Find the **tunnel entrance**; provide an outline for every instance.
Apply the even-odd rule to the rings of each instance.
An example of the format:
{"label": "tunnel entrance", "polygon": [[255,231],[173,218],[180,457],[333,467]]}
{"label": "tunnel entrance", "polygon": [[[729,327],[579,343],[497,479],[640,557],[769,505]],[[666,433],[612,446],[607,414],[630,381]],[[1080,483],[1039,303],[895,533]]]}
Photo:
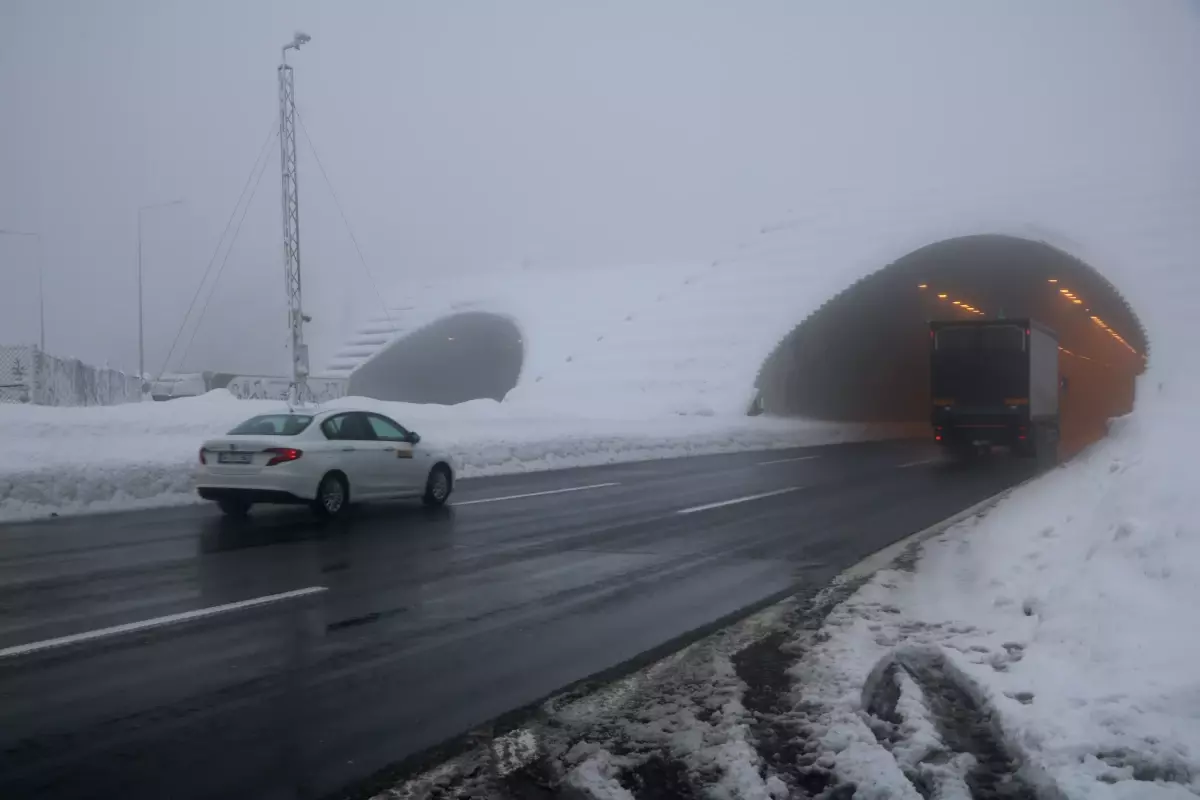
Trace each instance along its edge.
{"label": "tunnel entrance", "polygon": [[1063,452],[1075,452],[1105,434],[1107,419],[1132,410],[1136,377],[1144,368],[1148,356],[1146,335],[1137,317],[1110,282],[1089,265],[1047,244],[1010,236],[982,235],[945,240],[916,250],[843,291],[791,331],[763,363],[758,378],[758,408],[765,413],[837,421],[870,422],[927,422],[930,412],[928,326],[931,320],[1032,317],[1056,330],[1060,341],[1060,370],[1068,382],[1060,404]]}
{"label": "tunnel entrance", "polygon": [[516,385],[522,367],[524,350],[520,331],[509,318],[482,312],[469,312],[446,317],[390,344],[351,374],[348,390],[350,394],[389,401],[451,405],[477,399],[489,398],[499,401]]}

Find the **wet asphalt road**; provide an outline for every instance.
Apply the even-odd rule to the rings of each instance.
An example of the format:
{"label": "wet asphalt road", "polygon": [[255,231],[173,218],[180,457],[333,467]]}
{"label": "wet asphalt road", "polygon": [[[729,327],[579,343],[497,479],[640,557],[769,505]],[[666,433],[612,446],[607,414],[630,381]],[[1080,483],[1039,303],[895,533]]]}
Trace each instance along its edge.
{"label": "wet asphalt road", "polygon": [[264,510],[246,521],[231,522],[204,506],[0,526],[0,648],[312,586],[327,586],[303,688],[289,681],[295,627],[290,617],[255,617],[82,658],[64,658],[33,670],[0,661],[0,797],[263,798],[330,795],[403,758],[782,591],[821,585],[864,556],[1030,476],[1029,463],[1001,457],[967,468],[941,463],[928,443],[888,442],[690,458],[462,481],[446,510],[394,503],[363,507],[337,523],[317,524],[303,509]]}

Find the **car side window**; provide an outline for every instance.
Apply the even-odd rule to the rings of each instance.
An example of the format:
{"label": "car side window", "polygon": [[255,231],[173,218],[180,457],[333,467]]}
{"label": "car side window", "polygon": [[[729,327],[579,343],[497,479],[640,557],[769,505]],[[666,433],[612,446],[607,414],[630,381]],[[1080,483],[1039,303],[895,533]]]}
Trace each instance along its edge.
{"label": "car side window", "polygon": [[402,442],[406,440],[408,435],[407,431],[397,424],[386,418],[379,415],[369,415],[368,419],[370,426],[378,440]]}
{"label": "car side window", "polygon": [[341,428],[341,438],[359,441],[375,441],[377,438],[373,429],[369,423],[367,414],[355,412],[348,414]]}
{"label": "car side window", "polygon": [[349,415],[345,414],[331,417],[323,422],[321,428],[326,438],[330,440],[340,440],[346,438],[342,433],[343,424]]}

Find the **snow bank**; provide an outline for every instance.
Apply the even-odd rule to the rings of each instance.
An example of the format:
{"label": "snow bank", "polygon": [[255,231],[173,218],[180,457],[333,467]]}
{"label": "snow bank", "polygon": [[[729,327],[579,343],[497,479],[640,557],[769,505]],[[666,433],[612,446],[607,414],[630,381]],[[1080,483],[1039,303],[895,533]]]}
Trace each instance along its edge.
{"label": "snow bank", "polygon": [[[1179,396],[1164,397],[1155,385],[1146,387],[1135,414],[1114,422],[1111,436],[1068,467],[1054,471],[1014,494],[984,516],[954,528],[922,547],[914,572],[904,568],[883,571],[831,614],[819,643],[792,670],[799,700],[822,707],[822,741],[844,778],[870,782],[886,752],[877,735],[879,720],[863,713],[881,664],[899,653],[920,652],[948,659],[941,680],[961,683],[962,696],[976,698],[981,716],[994,711],[1005,747],[1024,762],[1025,777],[1034,785],[1047,780],[1071,798],[1193,797],[1200,792],[1200,687],[1196,677],[1200,646],[1190,621],[1200,604],[1200,506],[1188,464],[1200,441],[1192,406]],[[912,749],[934,752],[937,738],[910,708],[898,710],[904,743],[889,740],[890,756],[911,762]]]}
{"label": "snow bank", "polygon": [[[103,511],[191,501],[190,475],[202,440],[222,434],[249,416],[284,407],[276,401],[239,401],[222,389],[197,398],[100,408],[56,408],[0,404],[0,519],[28,518],[54,513]],[[475,401],[452,407],[387,403],[358,397],[331,402],[331,407],[373,407],[421,433],[428,442],[447,448],[459,458],[464,477],[733,451],[828,443],[888,435],[889,429],[765,419],[678,416],[648,420],[526,414],[492,401]]]}

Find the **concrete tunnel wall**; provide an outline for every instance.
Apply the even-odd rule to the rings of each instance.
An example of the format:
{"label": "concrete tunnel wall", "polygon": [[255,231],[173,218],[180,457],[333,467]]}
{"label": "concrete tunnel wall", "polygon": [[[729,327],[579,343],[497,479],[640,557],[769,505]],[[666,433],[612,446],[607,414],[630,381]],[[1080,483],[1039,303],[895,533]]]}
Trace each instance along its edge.
{"label": "concrete tunnel wall", "polygon": [[[762,410],[772,414],[844,421],[925,421],[929,413],[928,322],[932,319],[966,319],[981,316],[1032,317],[1054,328],[1061,338],[1060,369],[1069,381],[1061,403],[1065,449],[1074,451],[1105,434],[1107,419],[1132,410],[1136,376],[1144,369],[1148,345],[1142,324],[1112,284],[1089,265],[1044,243],[1009,236],[981,235],[946,240],[918,249],[846,289],[793,329],[763,363],[757,383]],[[953,305],[958,300],[982,314]]]}
{"label": "concrete tunnel wall", "polygon": [[348,390],[350,394],[390,401],[453,405],[471,400],[488,398],[500,401],[516,384],[522,369],[524,348],[521,333],[512,320],[500,315],[482,312],[467,312],[444,317],[388,345],[350,375]]}

